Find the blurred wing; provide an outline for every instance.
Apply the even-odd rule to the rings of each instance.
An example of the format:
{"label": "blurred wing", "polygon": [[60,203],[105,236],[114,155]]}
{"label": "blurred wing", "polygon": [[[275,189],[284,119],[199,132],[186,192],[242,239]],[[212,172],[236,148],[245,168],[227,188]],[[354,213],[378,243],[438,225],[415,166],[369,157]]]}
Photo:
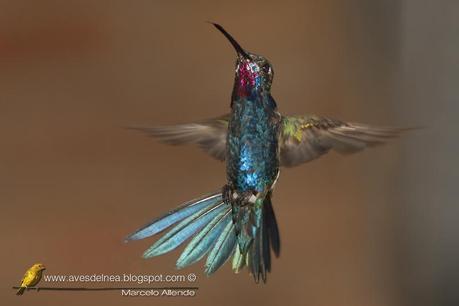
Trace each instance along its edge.
{"label": "blurred wing", "polygon": [[172,145],[193,144],[197,144],[202,149],[215,158],[222,161],[225,160],[226,142],[229,114],[219,117],[207,120],[202,122],[176,125],[155,127],[132,127],[132,129],[140,130],[152,137],[157,137],[161,142]]}
{"label": "blurred wing", "polygon": [[384,127],[377,127],[356,123],[348,123],[336,120],[314,116],[309,116],[288,117],[282,117],[282,128],[280,144],[280,162],[282,166],[291,167],[310,161],[326,153],[331,149],[343,154],[355,153],[369,147],[379,145],[384,143],[388,140],[397,136],[403,131],[409,129]]}

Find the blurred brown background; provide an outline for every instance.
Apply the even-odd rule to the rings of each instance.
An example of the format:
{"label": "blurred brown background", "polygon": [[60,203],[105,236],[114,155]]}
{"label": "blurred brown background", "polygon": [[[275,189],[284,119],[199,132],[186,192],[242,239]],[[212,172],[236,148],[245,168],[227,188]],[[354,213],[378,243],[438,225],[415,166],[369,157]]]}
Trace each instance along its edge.
{"label": "blurred brown background", "polygon": [[[14,1],[0,1],[0,177],[2,272],[0,295],[3,305],[117,305],[129,303],[137,305],[376,305],[458,305],[459,276],[458,209],[457,201],[458,161],[457,127],[458,101],[459,7],[457,1],[285,1],[273,3],[246,1],[48,1]],[[269,57],[276,71],[273,92],[282,113],[315,113],[345,120],[397,126],[429,126],[382,147],[349,157],[332,154],[299,168],[283,170],[274,201],[282,236],[282,257],[275,261],[267,285],[255,285],[246,272],[234,276],[228,265],[209,279],[203,275],[201,262],[182,272],[196,272],[200,289],[196,298],[124,298],[117,292],[28,292],[18,299],[12,289],[32,263],[42,261],[48,268],[47,274],[179,273],[173,267],[179,252],[146,261],[139,256],[155,239],[125,244],[122,239],[141,224],[180,203],[224,185],[224,167],[195,148],[168,147],[121,127],[134,124],[161,124],[186,122],[227,113],[233,78],[234,53],[227,41],[205,21],[219,21],[249,50]]]}

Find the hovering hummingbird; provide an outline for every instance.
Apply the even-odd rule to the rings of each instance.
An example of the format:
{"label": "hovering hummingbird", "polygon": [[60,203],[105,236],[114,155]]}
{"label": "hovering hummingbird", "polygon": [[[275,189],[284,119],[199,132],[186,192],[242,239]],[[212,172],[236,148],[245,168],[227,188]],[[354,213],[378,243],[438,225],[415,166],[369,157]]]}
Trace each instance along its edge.
{"label": "hovering hummingbird", "polygon": [[168,144],[196,144],[213,157],[226,163],[227,182],[221,189],[186,203],[147,224],[129,236],[126,240],[139,240],[159,233],[168,228],[172,228],[143,253],[143,258],[149,258],[169,252],[191,238],[176,264],[177,268],[183,268],[198,261],[207,255],[205,273],[211,275],[233,255],[232,268],[237,273],[247,265],[257,284],[261,278],[266,283],[267,272],[271,271],[271,249],[278,258],[281,247],[278,227],[271,201],[273,191],[278,178],[280,167],[293,167],[317,158],[331,150],[346,154],[356,152],[368,147],[378,145],[398,135],[403,129],[383,127],[375,127],[362,124],[345,122],[312,115],[296,116],[283,116],[277,110],[277,105],[270,92],[274,73],[272,66],[266,58],[246,51],[221,25],[212,23],[229,41],[237,53],[234,85],[232,93],[230,114],[196,123],[140,129]]}

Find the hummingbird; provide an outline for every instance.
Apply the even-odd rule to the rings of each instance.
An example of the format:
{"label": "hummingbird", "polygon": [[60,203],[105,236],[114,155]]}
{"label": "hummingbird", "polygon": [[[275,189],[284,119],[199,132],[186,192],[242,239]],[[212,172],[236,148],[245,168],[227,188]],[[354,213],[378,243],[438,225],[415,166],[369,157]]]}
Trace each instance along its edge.
{"label": "hummingbird", "polygon": [[168,126],[137,128],[165,143],[174,145],[195,144],[216,159],[226,162],[226,184],[216,191],[185,203],[142,227],[127,237],[127,241],[147,238],[169,229],[166,233],[144,252],[143,258],[151,258],[171,251],[190,240],[176,262],[177,268],[181,269],[199,261],[206,256],[205,273],[210,276],[232,257],[232,270],[237,273],[246,267],[257,283],[261,280],[265,283],[271,268],[271,255],[279,257],[281,250],[279,230],[272,203],[272,195],[282,167],[293,167],[313,160],[332,150],[344,154],[354,153],[370,147],[382,144],[400,134],[405,129],[388,127],[378,127],[357,123],[351,123],[314,115],[286,116],[280,114],[271,92],[274,73],[271,63],[264,57],[247,51],[219,24],[210,23],[225,36],[236,52],[235,79],[231,97],[230,113],[200,122]]}

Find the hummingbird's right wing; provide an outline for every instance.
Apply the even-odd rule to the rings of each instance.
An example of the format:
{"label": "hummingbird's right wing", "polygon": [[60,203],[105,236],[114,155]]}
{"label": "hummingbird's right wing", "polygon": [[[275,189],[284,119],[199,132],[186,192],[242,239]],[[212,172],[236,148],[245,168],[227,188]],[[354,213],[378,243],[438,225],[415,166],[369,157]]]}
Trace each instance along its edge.
{"label": "hummingbird's right wing", "polygon": [[280,166],[292,167],[315,159],[326,153],[332,149],[342,154],[347,154],[357,152],[369,147],[379,145],[384,143],[390,139],[398,136],[401,132],[410,129],[404,128],[378,127],[357,123],[349,123],[327,118],[309,115],[303,116],[283,116],[282,119],[280,146]]}
{"label": "hummingbird's right wing", "polygon": [[140,130],[147,133],[150,137],[156,137],[164,143],[173,145],[192,144],[197,144],[202,149],[213,157],[221,161],[225,160],[226,140],[228,125],[229,116],[231,115],[227,114],[222,116],[195,123],[183,124],[167,126],[149,127],[129,127],[132,129]]}

